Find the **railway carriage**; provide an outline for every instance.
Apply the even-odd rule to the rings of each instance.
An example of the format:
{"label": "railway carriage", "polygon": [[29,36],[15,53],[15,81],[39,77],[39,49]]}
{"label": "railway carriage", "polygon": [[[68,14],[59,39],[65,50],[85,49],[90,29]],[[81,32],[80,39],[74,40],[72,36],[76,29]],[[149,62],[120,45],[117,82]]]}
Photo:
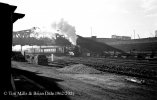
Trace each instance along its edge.
{"label": "railway carriage", "polygon": [[60,54],[64,55],[65,50],[64,52],[64,47],[60,46],[42,46],[44,47],[36,48],[32,48],[24,51],[24,55],[26,60],[30,63],[41,65],[48,65],[49,62],[54,60],[54,54]]}

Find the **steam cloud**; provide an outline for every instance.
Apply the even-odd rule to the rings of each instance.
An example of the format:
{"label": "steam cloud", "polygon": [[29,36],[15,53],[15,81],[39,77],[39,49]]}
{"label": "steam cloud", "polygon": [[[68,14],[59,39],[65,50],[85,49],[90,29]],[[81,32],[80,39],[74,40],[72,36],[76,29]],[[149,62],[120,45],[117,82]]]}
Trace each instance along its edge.
{"label": "steam cloud", "polygon": [[52,28],[53,28],[59,32],[59,34],[61,34],[65,36],[65,37],[69,39],[69,40],[73,45],[77,45],[76,44],[77,37],[75,27],[71,25],[66,21],[63,20],[65,19],[61,19],[59,23],[56,23],[56,22],[52,24]]}

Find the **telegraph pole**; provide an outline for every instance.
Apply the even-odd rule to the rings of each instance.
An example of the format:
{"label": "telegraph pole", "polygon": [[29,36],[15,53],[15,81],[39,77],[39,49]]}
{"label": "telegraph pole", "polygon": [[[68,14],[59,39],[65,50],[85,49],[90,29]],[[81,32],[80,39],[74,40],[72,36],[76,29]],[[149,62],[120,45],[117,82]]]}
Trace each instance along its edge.
{"label": "telegraph pole", "polygon": [[91,28],[91,38],[92,36],[92,26]]}
{"label": "telegraph pole", "polygon": [[135,30],[133,30],[134,32],[134,40],[135,38]]}

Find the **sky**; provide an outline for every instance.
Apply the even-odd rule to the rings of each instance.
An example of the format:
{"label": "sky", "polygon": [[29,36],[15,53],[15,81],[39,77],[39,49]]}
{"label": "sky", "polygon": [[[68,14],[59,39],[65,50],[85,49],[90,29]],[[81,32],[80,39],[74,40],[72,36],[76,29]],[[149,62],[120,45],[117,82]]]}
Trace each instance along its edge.
{"label": "sky", "polygon": [[134,29],[135,31],[135,38],[142,38],[151,37],[155,36],[155,30],[157,30],[157,0],[0,0],[2,2],[7,3],[18,6],[15,12],[25,14],[25,17],[15,22],[13,28],[14,31],[18,31],[27,29],[31,28],[35,26],[40,27],[49,31],[51,31],[51,24],[63,18],[76,28],[76,34],[79,35],[86,37],[90,37],[91,35],[96,36],[100,38],[109,38],[112,36],[110,35],[130,36],[134,39]]}

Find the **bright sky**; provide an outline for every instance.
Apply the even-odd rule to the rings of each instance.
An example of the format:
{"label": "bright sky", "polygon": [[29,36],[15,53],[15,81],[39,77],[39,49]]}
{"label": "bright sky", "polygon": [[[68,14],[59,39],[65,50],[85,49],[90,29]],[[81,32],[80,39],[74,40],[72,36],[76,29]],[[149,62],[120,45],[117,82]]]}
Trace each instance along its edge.
{"label": "bright sky", "polygon": [[28,29],[34,26],[45,27],[49,27],[45,29],[50,29],[52,23],[59,20],[59,19],[63,18],[67,21],[72,25],[76,27],[76,34],[83,36],[91,36],[91,26],[92,28],[92,35],[96,35],[97,37],[110,38],[112,34],[113,35],[118,35],[133,36],[134,35],[133,30],[135,30],[136,36],[136,38],[138,38],[137,33],[141,38],[150,37],[151,37],[155,35],[155,30],[157,30],[157,0],[0,0],[1,1],[18,6],[15,12],[26,14],[24,18],[19,20],[18,21],[14,23],[14,31]]}

